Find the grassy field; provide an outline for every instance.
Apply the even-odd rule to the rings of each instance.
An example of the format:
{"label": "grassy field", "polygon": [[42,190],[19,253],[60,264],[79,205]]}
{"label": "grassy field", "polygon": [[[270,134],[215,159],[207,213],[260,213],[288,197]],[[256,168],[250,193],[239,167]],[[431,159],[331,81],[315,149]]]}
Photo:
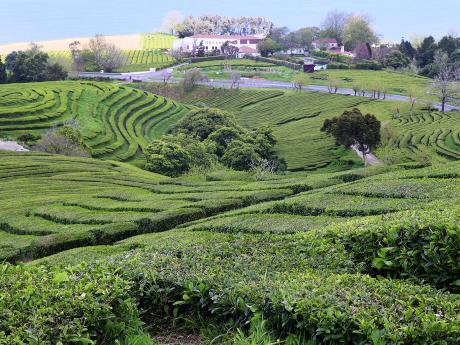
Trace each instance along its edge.
{"label": "grassy field", "polygon": [[[199,68],[202,72],[204,74],[210,78],[219,79],[231,79],[231,74],[237,72],[243,77],[250,78],[262,78],[271,80],[286,81],[291,81],[293,78],[296,72],[286,67],[278,66],[268,62],[258,62],[248,59],[233,59],[228,61],[220,60],[216,60],[192,63],[184,66],[174,72],[176,76],[180,77],[183,76],[183,72],[192,68]],[[229,69],[223,67],[228,65]]]}
{"label": "grassy field", "polygon": [[142,149],[148,144],[151,139],[159,137],[188,112],[189,108],[173,101],[131,88],[108,83],[90,82],[69,82],[54,82],[4,85],[0,86],[0,136],[14,138],[26,133],[40,134],[49,129],[61,125],[70,120],[76,120],[83,134],[85,143],[90,147],[92,156],[99,158],[130,162],[136,164],[142,164]]}
{"label": "grassy field", "polygon": [[142,49],[146,50],[165,49],[171,49],[174,41],[178,38],[177,37],[173,35],[164,34],[160,33],[157,33],[153,34],[143,34],[142,37]]}
{"label": "grassy field", "polygon": [[[140,325],[138,308],[152,335],[161,330],[165,324],[205,331],[208,337],[232,333],[237,328],[248,331],[248,323],[258,315],[266,321],[265,328],[276,339],[284,339],[290,334],[299,343],[443,343],[456,344],[460,338],[458,280],[459,213],[456,207],[460,193],[460,162],[422,168],[418,165],[382,166],[337,173],[300,174],[259,181],[248,175],[223,174],[169,179],[120,163],[28,153],[0,153],[0,198],[8,201],[2,205],[0,245],[5,259],[42,257],[24,267],[2,266],[0,301],[12,312],[5,315],[0,326],[7,342],[41,332],[42,340],[65,342],[79,334],[102,343],[112,343]],[[49,292],[61,296],[45,309],[39,308]],[[78,322],[83,312],[87,332],[79,333]],[[46,281],[47,293],[39,287],[32,289],[38,281]],[[96,321],[103,309],[108,322]],[[28,303],[20,302],[27,293]]]}

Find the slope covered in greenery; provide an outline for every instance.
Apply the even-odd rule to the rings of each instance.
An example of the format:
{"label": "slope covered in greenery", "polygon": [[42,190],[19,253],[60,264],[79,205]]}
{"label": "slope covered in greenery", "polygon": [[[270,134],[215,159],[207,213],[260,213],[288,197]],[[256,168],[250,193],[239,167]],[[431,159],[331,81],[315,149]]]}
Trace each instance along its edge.
{"label": "slope covered in greenery", "polygon": [[[212,173],[199,177],[188,176],[172,179],[149,173],[121,163],[36,154],[1,153],[0,198],[8,201],[2,209],[0,245],[7,259],[44,257],[25,268],[3,265],[0,306],[17,312],[7,314],[0,325],[0,332],[7,339],[26,339],[31,333],[50,343],[81,337],[109,343],[140,327],[139,310],[153,332],[174,320],[178,326],[185,317],[197,327],[213,324],[224,332],[225,327],[242,328],[258,313],[266,320],[269,331],[282,338],[290,334],[315,343],[457,343],[460,338],[458,280],[459,212],[460,164],[452,163],[424,168],[419,165],[383,166],[338,173],[304,174],[278,176],[258,181],[246,174]],[[60,298],[46,309],[35,308],[44,304],[48,293],[41,289],[29,290],[38,281],[48,281],[48,290]],[[19,302],[25,291],[30,295],[27,305]],[[63,311],[62,323],[51,320]],[[84,315],[84,328],[77,322]]]}
{"label": "slope covered in greenery", "polygon": [[68,121],[75,120],[82,131],[85,143],[89,146],[93,157],[138,163],[143,158],[142,151],[152,139],[160,136],[188,112],[189,108],[171,100],[128,87],[114,84],[98,82],[79,82],[55,82],[1,85],[0,90],[0,136],[15,138],[23,134],[41,134],[50,128],[62,125]]}
{"label": "slope covered in greenery", "polygon": [[272,90],[252,90],[246,89],[236,90],[210,89],[206,92],[198,92],[187,99],[189,103],[220,108],[235,113],[239,122],[246,127],[255,128],[262,126],[271,126],[278,141],[277,152],[287,160],[289,170],[312,170],[320,168],[341,169],[361,164],[356,157],[348,151],[335,146],[333,139],[319,131],[325,119],[341,115],[345,110],[355,107],[366,113],[374,114],[383,123],[384,133],[383,147],[377,152],[383,155],[388,150],[405,160],[438,159],[443,157],[449,159],[458,159],[460,153],[459,124],[460,112],[443,113],[429,108],[423,105],[416,105],[412,110],[410,103],[384,100],[374,100],[362,97],[356,97],[315,92],[307,92],[297,93],[292,91]]}

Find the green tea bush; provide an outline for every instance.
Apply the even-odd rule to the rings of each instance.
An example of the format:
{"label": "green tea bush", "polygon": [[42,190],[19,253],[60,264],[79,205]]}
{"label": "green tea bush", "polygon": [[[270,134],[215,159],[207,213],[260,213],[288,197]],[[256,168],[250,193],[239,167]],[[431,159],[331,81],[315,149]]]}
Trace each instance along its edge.
{"label": "green tea bush", "polygon": [[71,343],[90,344],[112,344],[118,339],[122,339],[132,333],[138,332],[142,324],[135,300],[131,294],[132,283],[122,278],[118,270],[109,270],[105,267],[98,265],[89,266],[84,264],[66,269],[49,269],[42,267],[30,267],[14,266],[5,264],[0,267],[0,344],[67,344]]}
{"label": "green tea bush", "polygon": [[[456,210],[449,208],[443,211],[438,211],[408,212],[396,214],[388,219],[374,219],[367,221],[358,220],[332,227],[326,233],[326,237],[343,244],[353,256],[355,261],[360,261],[365,263],[369,272],[395,277],[405,278],[414,277],[439,287],[458,291],[460,271],[459,261],[460,235],[459,222],[460,216]],[[430,207],[436,210],[436,204]]]}

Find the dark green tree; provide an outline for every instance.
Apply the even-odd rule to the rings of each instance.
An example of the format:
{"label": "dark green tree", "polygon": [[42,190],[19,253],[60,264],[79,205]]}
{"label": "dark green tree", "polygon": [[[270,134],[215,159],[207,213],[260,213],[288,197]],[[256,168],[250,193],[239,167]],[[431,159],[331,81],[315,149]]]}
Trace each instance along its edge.
{"label": "dark green tree", "polygon": [[200,140],[206,140],[211,133],[223,127],[239,128],[233,115],[232,114],[218,109],[208,108],[201,108],[192,111],[186,116],[173,128],[173,132],[183,133],[192,137],[196,137]]}
{"label": "dark green tree", "polygon": [[405,55],[399,51],[393,51],[384,56],[384,66],[387,67],[391,67],[395,69],[400,69],[409,66],[410,62],[409,58]]}
{"label": "dark green tree", "polygon": [[3,64],[2,59],[0,56],[0,84],[2,83],[6,83],[7,81],[6,67],[4,63]]}
{"label": "dark green tree", "polygon": [[451,61],[453,55],[456,50],[460,48],[460,38],[456,38],[451,35],[447,35],[449,36],[444,36],[438,43],[438,48],[445,52],[448,56]]}
{"label": "dark green tree", "polygon": [[188,171],[190,167],[190,157],[189,152],[184,149],[181,145],[161,140],[154,140],[146,149],[146,158],[147,162],[145,167],[147,170],[162,174],[169,176],[178,176]]}
{"label": "dark green tree", "polygon": [[236,170],[250,170],[253,164],[261,159],[260,155],[256,151],[254,146],[239,140],[234,140],[231,144],[226,151],[222,158],[222,162],[228,166]]}
{"label": "dark green tree", "polygon": [[325,120],[321,131],[326,133],[334,137],[336,141],[336,145],[342,145],[346,147],[355,146],[358,150],[362,152],[365,163],[366,161],[366,154],[369,154],[373,149],[379,145],[381,138],[380,134],[381,122],[373,115],[369,114],[363,115],[359,109],[355,108],[354,109],[346,111],[340,116]]}
{"label": "dark green tree", "polygon": [[45,76],[46,80],[51,81],[63,80],[67,78],[68,74],[60,64],[56,63],[51,65],[47,65],[46,70]]}
{"label": "dark green tree", "polygon": [[416,51],[413,47],[410,41],[405,41],[403,38],[399,47],[400,52],[402,53],[411,60],[414,59],[416,52]]}
{"label": "dark green tree", "polygon": [[424,39],[422,43],[417,49],[416,55],[416,59],[418,66],[422,68],[434,62],[435,53],[438,48],[434,38],[430,36]]}
{"label": "dark green tree", "polygon": [[203,41],[201,41],[197,48],[197,52],[196,56],[199,57],[204,57],[205,55],[205,48],[203,44]]}
{"label": "dark green tree", "polygon": [[267,39],[261,41],[257,44],[257,48],[260,53],[262,56],[266,56],[273,55],[274,53],[283,49],[283,47],[272,39],[271,38],[267,38]]}

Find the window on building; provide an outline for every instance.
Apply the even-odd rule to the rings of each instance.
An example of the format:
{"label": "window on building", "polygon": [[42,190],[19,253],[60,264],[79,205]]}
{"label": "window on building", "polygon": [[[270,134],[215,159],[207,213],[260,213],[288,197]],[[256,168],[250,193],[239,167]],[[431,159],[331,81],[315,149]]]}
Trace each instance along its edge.
{"label": "window on building", "polygon": [[249,42],[249,44],[256,44],[260,41],[257,39],[250,39]]}

